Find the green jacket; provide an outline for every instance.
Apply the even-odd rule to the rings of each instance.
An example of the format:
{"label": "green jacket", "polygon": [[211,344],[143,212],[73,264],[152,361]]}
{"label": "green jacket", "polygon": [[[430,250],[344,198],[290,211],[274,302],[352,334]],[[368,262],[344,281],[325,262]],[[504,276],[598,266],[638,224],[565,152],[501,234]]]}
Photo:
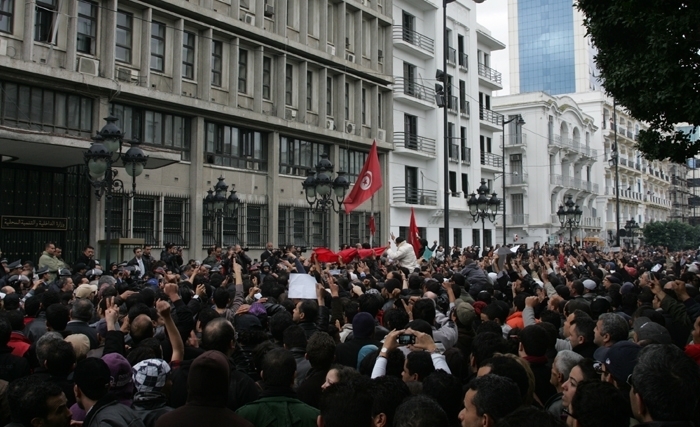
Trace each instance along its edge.
{"label": "green jacket", "polygon": [[317,427],[317,418],[320,413],[320,411],[296,399],[288,397],[267,397],[259,399],[240,408],[236,412],[241,416],[252,423],[256,427]]}
{"label": "green jacket", "polygon": [[54,256],[50,255],[45,251],[44,251],[41,256],[38,263],[38,269],[44,267],[48,267],[50,272],[50,280],[53,281],[57,277],[57,273],[60,268],[63,268],[64,264],[58,259]]}

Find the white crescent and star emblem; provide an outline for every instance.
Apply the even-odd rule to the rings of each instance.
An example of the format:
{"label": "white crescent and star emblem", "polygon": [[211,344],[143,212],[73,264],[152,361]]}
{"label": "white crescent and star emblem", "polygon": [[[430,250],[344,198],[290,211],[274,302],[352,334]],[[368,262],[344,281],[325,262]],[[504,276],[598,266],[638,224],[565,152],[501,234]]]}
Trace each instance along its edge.
{"label": "white crescent and star emblem", "polygon": [[367,171],[363,176],[361,181],[360,184],[360,188],[363,190],[367,190],[372,186],[373,176],[371,171]]}

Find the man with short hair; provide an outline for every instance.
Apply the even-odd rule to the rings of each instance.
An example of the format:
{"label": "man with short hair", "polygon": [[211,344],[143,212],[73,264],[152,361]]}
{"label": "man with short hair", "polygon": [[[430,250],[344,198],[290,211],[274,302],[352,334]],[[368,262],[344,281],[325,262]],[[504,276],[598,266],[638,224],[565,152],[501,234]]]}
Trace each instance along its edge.
{"label": "man with short hair", "polygon": [[285,329],[283,333],[283,344],[284,348],[290,351],[294,355],[297,366],[296,370],[295,387],[296,389],[306,377],[311,367],[310,363],[305,356],[306,354],[307,339],[304,330],[298,325],[292,325]]}
{"label": "man with short hair", "polygon": [[576,391],[571,404],[570,426],[575,427],[597,427],[601,426],[610,427],[629,427],[630,423],[628,412],[626,411],[627,405],[627,401],[622,393],[612,385],[608,383],[597,381],[584,381],[578,384]]}
{"label": "man with short hair", "polygon": [[149,271],[150,265],[149,261],[143,257],[143,251],[141,247],[136,247],[133,249],[134,257],[126,264],[129,266],[133,266],[137,267],[139,271],[138,274],[135,274],[136,277],[141,277]]}
{"label": "man with short hair", "polygon": [[76,262],[76,264],[84,264],[87,270],[93,269],[96,267],[96,263],[93,258],[95,253],[94,247],[90,246],[91,245],[86,245],[83,250],[83,251]]}
{"label": "man with short hair", "polygon": [[71,319],[66,326],[65,330],[74,333],[80,333],[86,335],[90,340],[91,349],[99,348],[99,342],[96,329],[89,326],[88,322],[91,320],[94,314],[94,305],[89,299],[84,298],[75,300],[71,309],[70,314]]}
{"label": "man with short hair", "polygon": [[373,427],[372,407],[373,399],[369,392],[370,381],[364,377],[353,381],[337,383],[331,385],[325,389],[321,397],[320,412],[318,419],[318,425],[324,427]]}
{"label": "man with short hair", "polygon": [[403,381],[398,378],[390,376],[383,376],[372,379],[370,385],[369,392],[372,398],[372,416],[375,427],[391,427],[395,418],[397,409],[401,405],[403,401],[411,396],[409,388]]}
{"label": "man with short hair", "polygon": [[696,363],[680,349],[674,345],[651,344],[639,351],[637,363],[628,381],[631,387],[630,395],[632,414],[640,422],[639,427],[663,426],[692,426],[695,419],[695,410],[700,398],[700,372]]}
{"label": "man with short hair", "polygon": [[405,383],[416,382],[421,382],[429,375],[435,371],[431,355],[430,353],[423,351],[416,351],[414,352],[410,352],[406,357],[402,374],[402,378]]}
{"label": "man with short hair", "polygon": [[240,408],[236,412],[256,426],[277,427],[293,426],[298,427],[315,427],[319,411],[297,399],[292,389],[296,372],[296,363],[291,352],[284,349],[273,349],[266,354],[263,361],[261,376],[264,384],[264,388],[259,399]]}
{"label": "man with short hair", "polygon": [[546,355],[549,340],[549,336],[546,330],[539,325],[531,325],[524,328],[519,334],[519,342],[518,355],[527,361],[534,375],[535,385],[535,394],[539,400],[543,404],[556,394],[556,390],[550,382],[551,372]]}
{"label": "man with short hair", "polygon": [[629,326],[626,320],[617,314],[613,313],[603,313],[598,318],[594,331],[594,343],[599,347],[594,354],[594,359],[601,362],[605,360],[605,354],[611,346],[620,341],[628,340]]}
{"label": "man with short hair", "polygon": [[39,259],[37,268],[40,269],[44,268],[48,268],[48,281],[53,282],[56,278],[58,270],[64,265],[55,256],[56,245],[52,242],[46,242],[44,251]]}
{"label": "man with short hair", "polygon": [[411,397],[406,400],[396,409],[395,413],[393,427],[441,427],[449,425],[449,420],[445,412],[438,403],[433,399],[424,395],[419,394]]}
{"label": "man with short hair", "polygon": [[569,335],[569,339],[573,351],[586,358],[592,358],[598,346],[594,343],[596,322],[589,316],[578,316],[570,322]]}
{"label": "man with short hair", "polygon": [[326,376],[335,358],[336,343],[328,333],[322,332],[318,332],[309,339],[306,346],[306,357],[311,367],[307,374],[305,379],[301,382],[296,391],[299,399],[310,406],[317,408],[319,407],[319,401],[322,391],[321,387],[325,381]]}
{"label": "man with short hair", "polygon": [[511,379],[491,374],[473,379],[469,384],[464,399],[464,409],[460,412],[459,417],[463,427],[493,427],[498,420],[518,409],[522,403],[519,389],[515,382]]}
{"label": "man with short hair", "polygon": [[68,427],[71,422],[71,412],[68,407],[66,397],[60,387],[53,383],[44,381],[34,377],[26,377],[13,382],[9,387],[7,394],[13,422],[10,426],[34,427],[38,426],[57,427]]}

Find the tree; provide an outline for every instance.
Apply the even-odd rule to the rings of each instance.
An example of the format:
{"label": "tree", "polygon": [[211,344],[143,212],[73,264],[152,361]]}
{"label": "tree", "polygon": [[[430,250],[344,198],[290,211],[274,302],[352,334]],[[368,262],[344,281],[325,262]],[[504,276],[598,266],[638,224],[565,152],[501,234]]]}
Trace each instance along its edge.
{"label": "tree", "polygon": [[666,246],[672,251],[677,250],[695,248],[700,245],[700,227],[691,225],[677,221],[672,221],[668,222],[655,222],[646,224],[643,229],[645,243],[652,246]]}
{"label": "tree", "polygon": [[577,0],[576,7],[584,13],[584,25],[598,51],[595,59],[606,91],[634,117],[651,125],[647,131],[640,131],[638,147],[647,159],[669,159],[680,164],[700,152],[700,140],[692,142],[688,134],[675,131],[674,124],[686,122],[695,126],[700,124],[700,0]]}

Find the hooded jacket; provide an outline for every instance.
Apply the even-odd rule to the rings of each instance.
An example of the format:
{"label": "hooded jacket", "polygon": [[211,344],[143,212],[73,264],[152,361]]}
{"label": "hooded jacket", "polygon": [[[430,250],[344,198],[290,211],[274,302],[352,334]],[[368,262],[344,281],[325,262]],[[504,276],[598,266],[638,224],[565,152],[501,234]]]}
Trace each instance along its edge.
{"label": "hooded jacket", "polygon": [[486,273],[479,267],[477,263],[472,260],[468,262],[460,273],[465,277],[466,281],[469,285],[469,293],[472,297],[476,297],[480,291],[484,290],[490,282]]}
{"label": "hooded jacket", "polygon": [[167,406],[167,399],[164,393],[158,392],[138,392],[133,399],[132,408],[137,416],[141,419],[146,427],[154,427],[158,418],[164,414],[173,410],[173,408]]}
{"label": "hooded jacket", "polygon": [[254,427],[253,425],[226,407],[228,400],[230,370],[228,360],[220,351],[207,351],[195,359],[190,368],[187,381],[188,391],[187,403],[183,406],[159,417],[155,425],[157,427],[221,426],[234,427]]}
{"label": "hooded jacket", "polygon": [[390,247],[386,252],[387,256],[391,259],[398,262],[401,266],[407,268],[411,272],[416,268],[420,267],[418,263],[414,248],[412,245],[405,241],[403,241],[397,245],[396,250]]}

